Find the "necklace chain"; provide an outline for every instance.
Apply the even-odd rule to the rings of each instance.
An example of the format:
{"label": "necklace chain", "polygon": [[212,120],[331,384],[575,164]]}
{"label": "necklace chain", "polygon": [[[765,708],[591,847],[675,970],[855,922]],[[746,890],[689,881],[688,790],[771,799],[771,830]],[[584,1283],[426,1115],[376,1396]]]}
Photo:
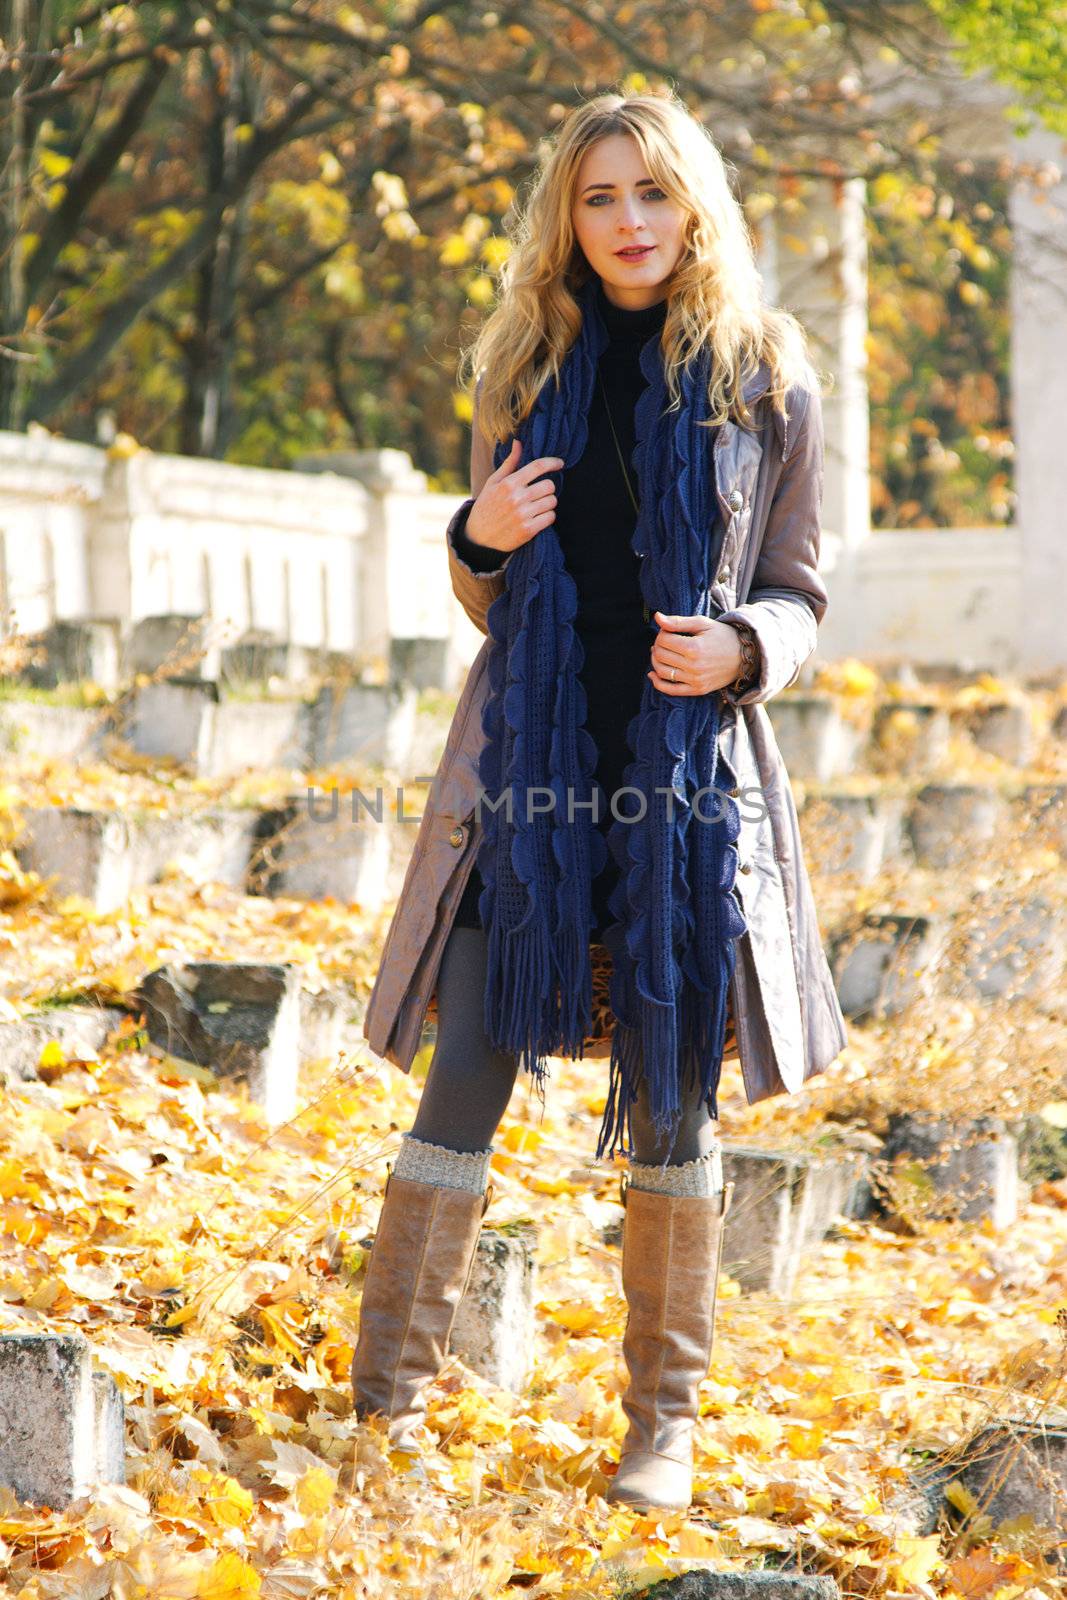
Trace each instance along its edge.
{"label": "necklace chain", "polygon": [[619,442],[603,382],[602,375],[598,366],[598,380],[613,439],[626,486],[636,515],[639,515],[640,507],[634,493]]}
{"label": "necklace chain", "polygon": [[[597,374],[605,409],[623,476],[636,516],[640,514],[640,507],[632,486],[616,431],[601,373],[598,365]],[[643,601],[643,615],[646,622],[650,620],[650,613],[647,601]]]}

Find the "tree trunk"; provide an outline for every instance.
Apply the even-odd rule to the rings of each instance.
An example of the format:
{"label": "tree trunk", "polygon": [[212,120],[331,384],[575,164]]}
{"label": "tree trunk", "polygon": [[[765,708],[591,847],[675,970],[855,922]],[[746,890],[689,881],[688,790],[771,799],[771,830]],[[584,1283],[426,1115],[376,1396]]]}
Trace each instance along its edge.
{"label": "tree trunk", "polygon": [[16,430],[22,426],[26,387],[25,372],[28,356],[22,347],[26,320],[26,306],[22,224],[28,165],[26,116],[22,100],[22,69],[18,63],[18,52],[29,47],[30,0],[0,0],[0,33],[16,63],[0,73],[0,106],[7,105],[6,114],[0,114],[0,428]]}
{"label": "tree trunk", "polygon": [[[224,214],[212,248],[199,268],[197,286],[197,329],[187,345],[186,388],[181,417],[180,448],[184,454],[221,458],[232,430],[231,384],[236,328],[235,304],[248,218],[249,198],[247,190]],[[223,91],[216,78],[217,112],[207,139],[208,192],[216,192],[232,183],[238,156],[237,127],[251,119],[251,90],[246,47],[239,46],[234,49],[229,83]]]}

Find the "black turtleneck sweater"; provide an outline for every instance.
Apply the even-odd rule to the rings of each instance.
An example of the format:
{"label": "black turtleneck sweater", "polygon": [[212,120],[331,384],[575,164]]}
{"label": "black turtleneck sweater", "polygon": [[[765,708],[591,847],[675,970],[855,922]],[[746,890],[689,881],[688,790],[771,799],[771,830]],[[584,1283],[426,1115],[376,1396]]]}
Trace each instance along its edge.
{"label": "black turtleneck sweater", "polygon": [[[638,558],[631,548],[636,513],[622,473],[601,386],[595,383],[589,416],[587,444],[577,462],[563,469],[554,525],[566,566],[577,587],[576,628],[586,655],[579,675],[587,696],[586,726],[598,748],[596,776],[604,791],[599,827],[605,838],[613,820],[609,805],[611,795],[624,784],[624,768],[633,758],[626,741],[626,726],[639,709],[656,631],[655,622],[644,620]],[[635,496],[639,491],[631,458],[635,444],[634,407],[647,382],[638,364],[643,343],[661,332],[667,309],[666,298],[642,310],[622,310],[611,303],[598,282],[598,304],[610,338],[599,360],[599,374]],[[500,552],[472,542],[461,525],[454,534],[455,551],[475,571],[492,571],[501,564]],[[611,854],[591,886],[598,935],[610,920],[606,902],[618,872]],[[475,863],[457,912],[456,925],[480,928],[477,901],[484,884]]]}

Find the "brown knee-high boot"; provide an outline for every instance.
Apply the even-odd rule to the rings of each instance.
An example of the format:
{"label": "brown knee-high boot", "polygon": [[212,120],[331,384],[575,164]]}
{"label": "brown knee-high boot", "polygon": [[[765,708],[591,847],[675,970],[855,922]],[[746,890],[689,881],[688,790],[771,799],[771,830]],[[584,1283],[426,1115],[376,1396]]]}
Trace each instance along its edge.
{"label": "brown knee-high boot", "polygon": [[694,1429],[698,1414],[699,1385],[708,1371],[714,1334],[715,1309],[725,1221],[733,1190],[732,1182],[712,1195],[672,1195],[629,1186],[624,1192],[623,1284],[629,1312],[623,1350],[630,1381],[622,1405],[629,1421],[619,1466],[606,1498],[636,1507],[685,1508],[691,1503]]}
{"label": "brown knee-high boot", "polygon": [[355,1413],[362,1419],[377,1413],[389,1418],[389,1440],[400,1449],[416,1449],[418,1425],[426,1413],[425,1386],[437,1376],[444,1362],[455,1315],[470,1276],[481,1223],[491,1193],[398,1177],[395,1173],[389,1176],[363,1292],[359,1333],[351,1369]]}

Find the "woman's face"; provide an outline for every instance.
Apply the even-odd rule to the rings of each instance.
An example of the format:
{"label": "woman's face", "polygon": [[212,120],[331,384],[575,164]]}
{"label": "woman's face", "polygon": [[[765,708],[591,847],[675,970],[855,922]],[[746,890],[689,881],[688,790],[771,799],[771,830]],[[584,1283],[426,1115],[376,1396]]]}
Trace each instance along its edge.
{"label": "woman's face", "polygon": [[[607,298],[622,309],[642,309],[664,298],[664,286],[684,250],[683,231],[686,212],[649,178],[639,146],[631,134],[605,135],[586,151],[579,166],[572,212],[573,230],[590,266],[601,278]],[[645,246],[644,253],[628,257],[618,252]]]}

